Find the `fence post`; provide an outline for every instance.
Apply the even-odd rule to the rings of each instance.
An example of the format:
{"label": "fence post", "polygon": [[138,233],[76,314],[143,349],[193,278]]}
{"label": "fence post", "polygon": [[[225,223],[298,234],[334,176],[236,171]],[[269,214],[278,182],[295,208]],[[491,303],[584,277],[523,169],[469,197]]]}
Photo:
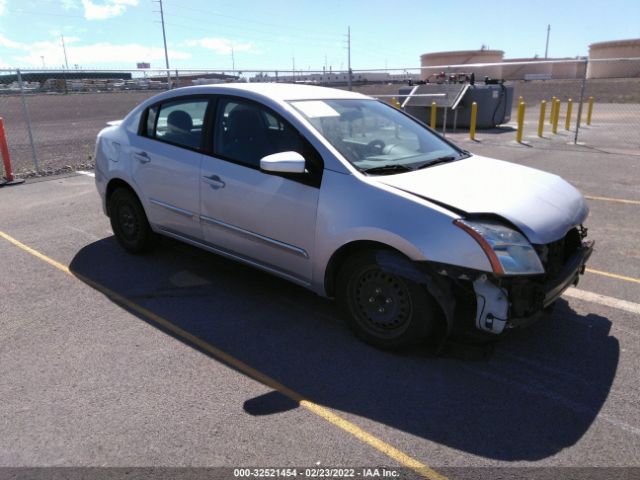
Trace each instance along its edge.
{"label": "fence post", "polygon": [[543,137],[543,133],[545,120],[546,108],[546,101],[542,99],[540,106],[540,111],[538,129],[538,137]]}
{"label": "fence post", "polygon": [[20,92],[24,117],[27,124],[28,133],[31,149],[34,166],[36,171],[39,172],[40,170],[37,158],[34,140],[33,137],[32,126],[24,91],[23,83],[21,73],[19,69],[17,69],[17,78],[19,85]]}
{"label": "fence post", "polygon": [[430,124],[431,128],[435,130],[436,128],[436,122],[437,106],[436,102],[432,102],[431,107],[431,113]]}
{"label": "fence post", "polygon": [[[574,139],[574,144],[578,144],[578,138],[583,108],[584,96],[586,84],[586,80],[588,65],[588,59],[586,59],[585,62],[581,90],[579,103],[577,117],[576,129]],[[590,122],[590,115],[588,115],[587,124],[591,123]]]}
{"label": "fence post", "polygon": [[471,106],[470,130],[469,134],[471,140],[475,140],[476,125],[477,117],[477,103],[473,102]]}

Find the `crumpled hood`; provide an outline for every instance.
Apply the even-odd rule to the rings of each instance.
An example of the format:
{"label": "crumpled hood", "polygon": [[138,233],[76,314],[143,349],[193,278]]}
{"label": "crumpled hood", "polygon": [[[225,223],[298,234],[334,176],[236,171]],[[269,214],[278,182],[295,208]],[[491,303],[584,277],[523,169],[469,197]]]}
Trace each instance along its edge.
{"label": "crumpled hood", "polygon": [[507,162],[473,155],[469,158],[408,173],[375,177],[377,181],[442,205],[470,214],[495,214],[508,220],[516,226],[535,244],[545,244],[562,238],[570,228],[582,223],[588,215],[588,207],[579,191],[559,176],[531,168]]}

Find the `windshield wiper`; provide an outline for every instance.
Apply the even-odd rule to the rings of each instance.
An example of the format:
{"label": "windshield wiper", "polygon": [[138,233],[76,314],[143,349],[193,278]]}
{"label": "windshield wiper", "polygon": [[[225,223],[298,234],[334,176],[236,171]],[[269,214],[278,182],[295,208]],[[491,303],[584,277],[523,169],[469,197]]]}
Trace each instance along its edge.
{"label": "windshield wiper", "polygon": [[386,173],[399,173],[412,171],[413,169],[405,165],[399,164],[389,164],[383,166],[373,167],[361,170],[362,172],[367,174]]}
{"label": "windshield wiper", "polygon": [[429,161],[417,167],[416,166],[416,170],[434,166],[438,164],[447,163],[455,160],[461,158],[452,155],[448,155],[446,156],[439,157],[437,158]]}

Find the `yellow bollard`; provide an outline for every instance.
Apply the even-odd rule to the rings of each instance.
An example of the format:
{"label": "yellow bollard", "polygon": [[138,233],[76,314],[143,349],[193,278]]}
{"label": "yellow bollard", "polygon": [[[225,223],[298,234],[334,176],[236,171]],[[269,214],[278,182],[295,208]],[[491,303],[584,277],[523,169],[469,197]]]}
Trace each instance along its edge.
{"label": "yellow bollard", "polygon": [[540,105],[540,111],[538,129],[538,137],[543,137],[544,124],[545,120],[546,108],[546,102],[547,101],[543,100]]}
{"label": "yellow bollard", "polygon": [[571,98],[569,98],[567,104],[567,110],[565,122],[565,130],[570,130],[571,123],[572,107],[573,102]]}
{"label": "yellow bollard", "polygon": [[560,100],[556,98],[554,102],[555,105],[552,129],[553,134],[557,134],[559,117],[560,112],[561,104]]}
{"label": "yellow bollard", "polygon": [[471,106],[470,130],[469,134],[471,140],[475,140],[476,123],[477,119],[477,103],[473,102]]}
{"label": "yellow bollard", "polygon": [[526,105],[524,102],[520,102],[518,107],[517,130],[517,141],[518,143],[522,143],[523,133],[523,127],[525,112]]}
{"label": "yellow bollard", "polygon": [[551,104],[550,111],[549,124],[552,125],[555,114],[555,113],[556,102],[555,104],[556,98],[557,97],[553,96],[550,102]]}
{"label": "yellow bollard", "polygon": [[587,116],[586,124],[589,125],[591,125],[591,123],[593,108],[594,99],[591,95],[589,98],[589,102]]}
{"label": "yellow bollard", "polygon": [[391,100],[391,104],[395,107],[399,109],[401,109],[401,105],[399,101],[395,98],[397,97],[392,97]]}
{"label": "yellow bollard", "polygon": [[431,125],[430,123],[431,128],[435,130],[436,128],[436,122],[437,106],[436,102],[432,102],[431,107]]}
{"label": "yellow bollard", "polygon": [[521,96],[519,96],[518,99],[518,105],[521,105],[519,104],[524,102],[524,100],[522,96]]}

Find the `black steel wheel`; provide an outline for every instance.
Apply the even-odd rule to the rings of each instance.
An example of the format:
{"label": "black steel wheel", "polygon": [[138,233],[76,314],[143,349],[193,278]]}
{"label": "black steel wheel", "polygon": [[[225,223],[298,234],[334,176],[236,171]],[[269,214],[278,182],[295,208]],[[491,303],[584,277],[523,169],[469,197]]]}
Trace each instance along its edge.
{"label": "black steel wheel", "polygon": [[337,290],[338,299],[346,311],[348,324],[360,338],[373,346],[384,349],[398,349],[424,341],[434,327],[437,310],[431,297],[424,287],[410,279],[402,277],[379,265],[376,259],[376,251],[365,251],[357,254],[347,260],[338,273]]}
{"label": "black steel wheel", "polygon": [[109,210],[111,225],[117,240],[126,250],[132,253],[140,253],[146,251],[153,245],[154,235],[149,225],[145,212],[138,198],[131,190],[124,188],[119,188],[111,194],[109,202]]}

